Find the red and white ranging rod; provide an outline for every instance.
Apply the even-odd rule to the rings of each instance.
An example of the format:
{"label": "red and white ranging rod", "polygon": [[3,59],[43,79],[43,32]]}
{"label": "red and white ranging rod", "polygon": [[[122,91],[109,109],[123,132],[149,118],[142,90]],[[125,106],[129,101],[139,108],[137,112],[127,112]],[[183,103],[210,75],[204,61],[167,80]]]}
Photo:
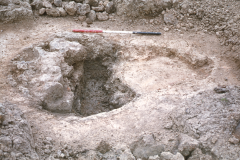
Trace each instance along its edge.
{"label": "red and white ranging rod", "polygon": [[98,30],[83,30],[76,29],[72,30],[73,32],[88,33],[110,33],[125,34],[137,34],[152,35],[161,35],[161,33],[159,32],[145,32],[129,31],[114,31]]}

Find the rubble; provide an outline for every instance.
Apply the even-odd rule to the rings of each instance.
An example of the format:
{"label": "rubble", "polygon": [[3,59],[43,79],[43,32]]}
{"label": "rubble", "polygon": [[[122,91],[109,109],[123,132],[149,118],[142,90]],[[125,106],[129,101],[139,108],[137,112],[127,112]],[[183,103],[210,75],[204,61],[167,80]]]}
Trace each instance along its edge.
{"label": "rubble", "polygon": [[38,160],[39,158],[35,150],[35,145],[32,134],[30,125],[26,119],[25,119],[24,115],[21,110],[17,108],[18,107],[14,105],[7,102],[3,103],[0,103],[0,119],[1,121],[0,125],[1,129],[0,144],[0,158],[3,159],[34,159]]}

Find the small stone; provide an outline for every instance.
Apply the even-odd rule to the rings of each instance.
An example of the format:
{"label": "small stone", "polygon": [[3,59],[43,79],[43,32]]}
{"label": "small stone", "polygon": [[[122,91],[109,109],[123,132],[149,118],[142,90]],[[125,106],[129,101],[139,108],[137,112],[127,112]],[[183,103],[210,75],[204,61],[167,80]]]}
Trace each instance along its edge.
{"label": "small stone", "polygon": [[62,152],[60,155],[60,158],[64,158],[65,156]]}
{"label": "small stone", "polygon": [[190,29],[194,28],[194,25],[191,23],[189,23],[189,27]]}
{"label": "small stone", "polygon": [[72,1],[68,3],[64,6],[65,11],[70,15],[75,15],[75,14],[77,10],[77,4],[73,1]]}
{"label": "small stone", "polygon": [[8,121],[6,120],[5,119],[2,123],[3,126],[7,126],[8,125]]}
{"label": "small stone", "polygon": [[43,15],[46,11],[46,9],[45,8],[41,8],[39,11],[39,15]]}
{"label": "small stone", "polygon": [[233,137],[229,139],[229,142],[233,144],[238,144],[239,143],[239,139],[237,139],[237,138],[233,136]]}
{"label": "small stone", "polygon": [[105,141],[101,141],[97,148],[95,149],[98,151],[103,154],[104,154],[111,150],[111,146],[106,142]]}
{"label": "small stone", "polygon": [[46,137],[46,140],[52,143],[52,138],[50,137]]}
{"label": "small stone", "polygon": [[0,115],[0,124],[2,124],[4,120],[4,116],[5,117],[1,112]]}
{"label": "small stone", "polygon": [[215,92],[221,94],[221,93],[225,93],[229,91],[228,89],[221,87],[215,87],[214,90]]}
{"label": "small stone", "polygon": [[88,24],[84,21],[82,24],[83,27],[88,27]]}
{"label": "small stone", "polygon": [[88,24],[92,24],[93,22],[90,18],[86,18],[86,23]]}
{"label": "small stone", "polygon": [[99,5],[103,5],[103,1],[101,1],[100,0]]}
{"label": "small stone", "polygon": [[115,7],[113,3],[114,2],[110,2],[106,5],[106,9],[105,9],[107,13],[110,13],[108,14],[115,12]]}
{"label": "small stone", "polygon": [[215,144],[217,142],[218,138],[217,136],[216,136],[212,138],[212,143]]}
{"label": "small stone", "polygon": [[240,123],[239,123],[234,132],[234,136],[238,139],[240,140]]}
{"label": "small stone", "polygon": [[16,153],[16,157],[21,157],[22,155],[22,153]]}
{"label": "small stone", "polygon": [[48,149],[45,149],[44,152],[46,154],[50,154],[52,152]]}
{"label": "small stone", "polygon": [[181,27],[180,24],[177,24],[176,27],[178,29],[182,28]]}
{"label": "small stone", "polygon": [[177,7],[179,3],[179,0],[174,0],[172,1],[173,7]]}
{"label": "small stone", "polygon": [[102,13],[97,13],[96,16],[97,14],[97,19],[101,21],[104,21],[108,20],[109,16],[108,18],[108,13],[104,12]]}
{"label": "small stone", "polygon": [[62,0],[54,0],[54,5],[57,7],[61,7],[62,5]]}
{"label": "small stone", "polygon": [[150,160],[161,160],[159,156],[157,155],[153,156],[151,156],[147,159]]}
{"label": "small stone", "polygon": [[165,27],[164,30],[166,32],[170,31],[169,30],[169,28]]}
{"label": "small stone", "polygon": [[102,5],[97,7],[92,7],[92,11],[93,10],[97,12],[103,12],[105,9],[106,8]]}
{"label": "small stone", "polygon": [[172,6],[172,0],[163,0],[163,8],[166,9],[170,9]]}
{"label": "small stone", "polygon": [[193,15],[194,13],[194,11],[192,9],[188,9],[188,11],[189,15]]}
{"label": "small stone", "polygon": [[44,1],[43,4],[44,7],[47,8],[52,8],[52,4],[48,1]]}
{"label": "small stone", "polygon": [[78,20],[82,22],[86,20],[86,16],[80,16],[79,15]]}
{"label": "small stone", "polygon": [[111,20],[114,20],[114,16],[110,15],[112,16],[109,16],[110,21]]}
{"label": "small stone", "polygon": [[183,3],[185,4],[181,5],[181,13],[186,14],[187,13],[189,8],[190,8],[189,3]]}
{"label": "small stone", "polygon": [[47,140],[43,140],[43,143],[46,144],[51,144],[51,142]]}
{"label": "small stone", "polygon": [[174,123],[170,122],[168,123],[163,127],[166,129],[171,129],[173,125],[173,124]]}
{"label": "small stone", "polygon": [[174,15],[167,13],[168,14],[164,14],[164,21],[166,24],[173,25],[177,24],[177,19]]}

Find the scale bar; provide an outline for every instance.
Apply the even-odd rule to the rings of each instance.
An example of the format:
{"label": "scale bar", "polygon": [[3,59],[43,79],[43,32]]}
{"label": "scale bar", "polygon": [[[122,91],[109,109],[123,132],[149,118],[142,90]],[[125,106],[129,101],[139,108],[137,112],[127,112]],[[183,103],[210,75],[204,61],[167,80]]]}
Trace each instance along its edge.
{"label": "scale bar", "polygon": [[159,32],[146,32],[130,31],[112,31],[96,30],[85,30],[76,29],[72,30],[73,32],[88,33],[110,33],[125,34],[136,34],[151,35],[161,35],[161,33]]}

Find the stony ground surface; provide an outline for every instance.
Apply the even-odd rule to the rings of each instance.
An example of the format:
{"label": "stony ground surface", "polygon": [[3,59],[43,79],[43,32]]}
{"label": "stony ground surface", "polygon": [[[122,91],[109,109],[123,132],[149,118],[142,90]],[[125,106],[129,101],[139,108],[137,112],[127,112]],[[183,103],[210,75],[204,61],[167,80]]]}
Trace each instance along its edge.
{"label": "stony ground surface", "polygon": [[[239,13],[240,1],[183,1],[179,0],[147,1],[99,1],[89,0],[72,2],[57,0],[52,1],[2,0],[0,4],[0,77],[0,133],[0,159],[77,159],[132,160],[136,159],[163,160],[214,160],[225,159],[234,160],[239,159],[240,124],[239,97],[240,92],[239,83]],[[71,33],[72,29],[80,28],[112,30],[161,31],[162,36],[149,36],[106,34],[89,34]],[[97,108],[89,109],[91,105]]]}

